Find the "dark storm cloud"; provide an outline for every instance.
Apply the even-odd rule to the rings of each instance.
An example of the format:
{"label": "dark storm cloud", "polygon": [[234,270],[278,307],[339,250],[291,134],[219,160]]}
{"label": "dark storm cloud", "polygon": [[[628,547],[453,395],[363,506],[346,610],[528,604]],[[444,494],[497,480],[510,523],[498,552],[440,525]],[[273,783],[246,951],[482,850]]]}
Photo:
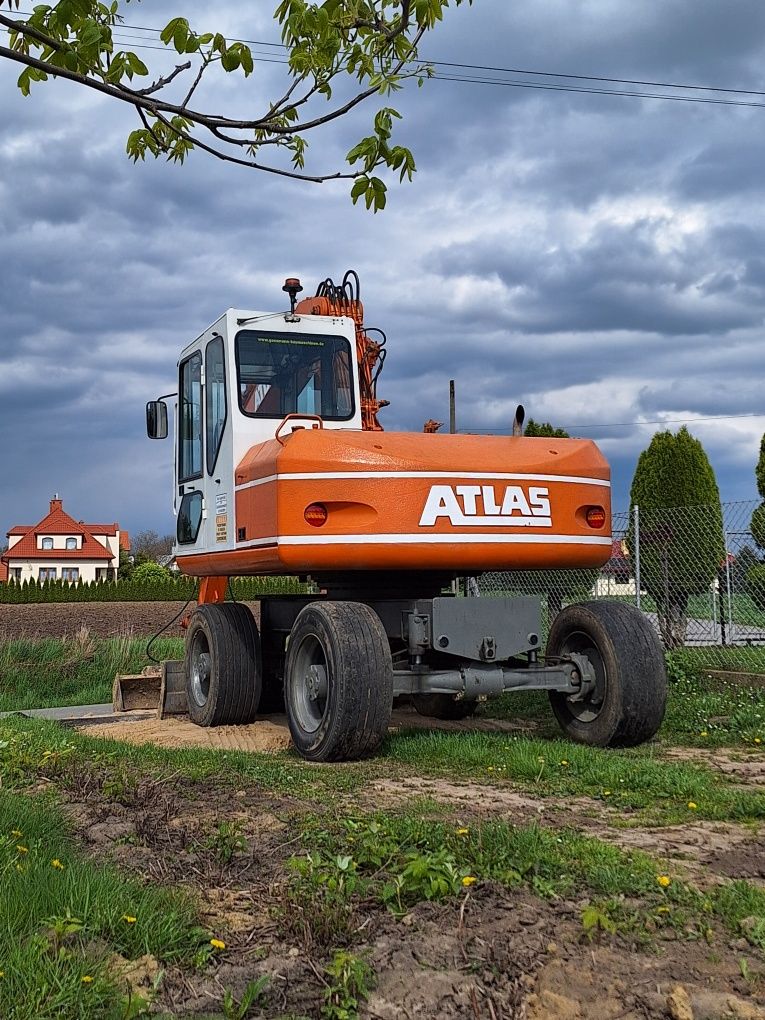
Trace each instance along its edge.
{"label": "dark storm cloud", "polygon": [[[534,246],[524,251],[496,236],[473,244],[447,249],[434,264],[446,276],[464,274],[466,265],[476,277],[494,272],[508,290],[507,321],[511,329],[538,332],[627,330],[668,334],[720,333],[761,323],[765,309],[765,296],[759,287],[748,287],[721,264],[713,238],[701,233],[671,239],[669,250],[664,236],[672,224],[663,219],[642,219],[628,225],[606,224],[597,228],[591,236],[546,251]],[[716,285],[725,272],[726,286]]]}

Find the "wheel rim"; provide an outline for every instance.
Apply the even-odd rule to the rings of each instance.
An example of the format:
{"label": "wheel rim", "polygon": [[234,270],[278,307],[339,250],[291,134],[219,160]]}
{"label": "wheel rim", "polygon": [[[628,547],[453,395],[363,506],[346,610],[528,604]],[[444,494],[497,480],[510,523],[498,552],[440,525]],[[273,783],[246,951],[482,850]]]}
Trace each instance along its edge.
{"label": "wheel rim", "polygon": [[595,673],[595,688],[591,691],[581,700],[573,700],[572,696],[566,697],[566,706],[573,718],[582,723],[589,723],[594,721],[599,715],[603,708],[607,684],[607,674],[602,655],[590,635],[583,632],[574,632],[566,638],[561,649],[561,655],[574,653],[586,657],[589,661]]}
{"label": "wheel rim", "polygon": [[204,707],[207,702],[209,695],[212,660],[206,635],[200,630],[194,635],[191,648],[190,677],[191,696],[199,707]]}
{"label": "wheel rim", "polygon": [[329,697],[329,669],[323,646],[315,635],[305,635],[295,653],[289,683],[290,703],[295,720],[305,733],[315,733],[321,725],[327,713]]}

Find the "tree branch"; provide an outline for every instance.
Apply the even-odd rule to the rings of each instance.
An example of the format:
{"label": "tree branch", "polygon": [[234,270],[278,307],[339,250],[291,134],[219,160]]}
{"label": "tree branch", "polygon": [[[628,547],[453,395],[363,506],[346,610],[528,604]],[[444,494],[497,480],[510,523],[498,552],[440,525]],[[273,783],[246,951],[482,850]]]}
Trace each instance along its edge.
{"label": "tree branch", "polygon": [[148,96],[165,87],[173,81],[178,74],[190,69],[192,65],[189,60],[185,63],[180,65],[176,65],[175,69],[169,75],[159,78],[150,86],[144,89],[135,90],[135,94],[139,96]]}
{"label": "tree branch", "polygon": [[65,45],[36,29],[25,22],[20,22],[0,15],[0,25],[7,27],[10,31],[33,38],[42,44],[50,47],[55,50],[62,51],[71,47]]}
{"label": "tree branch", "polygon": [[322,175],[307,175],[270,166],[230,155],[215,148],[178,129],[161,114],[157,114],[157,119],[169,130],[195,147],[199,148],[222,161],[228,162],[280,176],[307,182],[320,183],[332,180],[347,179],[355,179],[361,175],[363,171],[357,171],[345,173],[338,172]]}
{"label": "tree branch", "polygon": [[[192,97],[201,80],[204,73],[211,60],[204,57],[196,77],[181,104],[184,109]],[[190,61],[186,66],[191,67]]]}

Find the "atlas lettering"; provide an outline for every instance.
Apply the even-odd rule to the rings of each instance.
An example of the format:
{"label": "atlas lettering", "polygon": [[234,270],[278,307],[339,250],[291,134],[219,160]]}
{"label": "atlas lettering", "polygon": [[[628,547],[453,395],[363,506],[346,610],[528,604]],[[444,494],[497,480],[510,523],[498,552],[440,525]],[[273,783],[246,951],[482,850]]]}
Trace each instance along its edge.
{"label": "atlas lettering", "polygon": [[432,527],[440,520],[448,520],[453,526],[512,527],[552,527],[551,508],[548,488],[544,487],[509,485],[505,487],[489,485],[434,485],[430,489],[419,523],[420,527]]}

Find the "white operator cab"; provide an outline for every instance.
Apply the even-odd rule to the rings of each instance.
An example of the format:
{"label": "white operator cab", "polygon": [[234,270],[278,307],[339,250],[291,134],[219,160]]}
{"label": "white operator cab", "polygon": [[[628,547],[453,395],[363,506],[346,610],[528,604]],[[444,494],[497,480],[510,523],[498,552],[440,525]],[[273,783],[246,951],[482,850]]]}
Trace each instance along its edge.
{"label": "white operator cab", "polygon": [[[258,312],[230,309],[182,351],[178,364],[178,390],[175,405],[174,512],[177,518],[175,556],[235,549],[235,468],[250,448],[300,427],[312,428],[320,417],[323,428],[360,430],[362,422],[356,349],[356,327],[352,318]],[[161,400],[147,404],[147,429],[153,439],[167,436],[167,411]]]}

